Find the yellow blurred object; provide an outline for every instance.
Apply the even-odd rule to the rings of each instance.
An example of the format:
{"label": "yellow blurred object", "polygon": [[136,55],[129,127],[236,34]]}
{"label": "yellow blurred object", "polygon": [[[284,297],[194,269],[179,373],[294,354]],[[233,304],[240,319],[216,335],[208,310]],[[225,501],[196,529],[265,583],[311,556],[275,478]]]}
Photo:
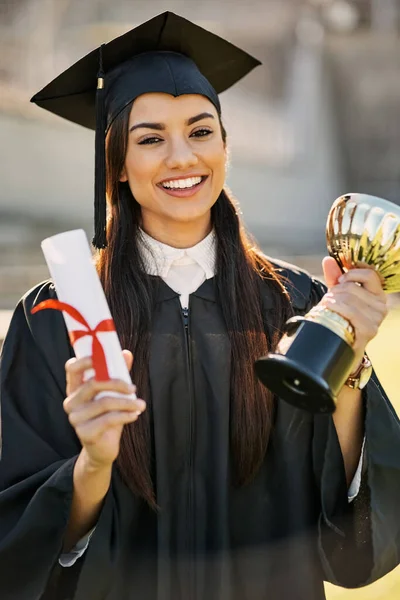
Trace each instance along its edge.
{"label": "yellow blurred object", "polygon": [[[400,355],[398,342],[400,335],[400,306],[392,310],[382,325],[378,335],[370,344],[367,350],[380,381],[399,415],[400,415],[400,391],[398,383],[398,373],[400,369]],[[328,600],[338,599],[343,600],[400,600],[400,566],[383,578],[370,586],[355,590],[348,590],[328,584],[326,584],[326,594]]]}
{"label": "yellow blurred object", "polygon": [[400,306],[393,308],[382,325],[377,337],[371,342],[367,350],[378,376],[397,412],[400,416],[400,391],[398,383],[398,375],[400,367],[399,336],[400,338]]}

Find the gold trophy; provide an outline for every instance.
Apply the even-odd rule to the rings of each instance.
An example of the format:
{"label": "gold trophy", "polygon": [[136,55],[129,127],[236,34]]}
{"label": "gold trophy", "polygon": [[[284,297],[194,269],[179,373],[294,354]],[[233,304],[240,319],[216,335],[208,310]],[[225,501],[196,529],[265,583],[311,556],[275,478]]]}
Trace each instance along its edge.
{"label": "gold trophy", "polygon": [[[350,322],[327,308],[316,306],[304,316],[293,317],[287,321],[284,335],[278,344],[276,351],[258,360],[255,365],[256,373],[263,384],[284,400],[297,407],[316,413],[329,413],[335,410],[337,396],[353,369],[355,332]],[[355,268],[370,268],[376,270],[381,277],[383,288],[387,293],[400,292],[400,207],[386,200],[363,194],[349,194],[336,199],[328,215],[326,231],[327,245],[330,256],[334,257],[343,273]]]}

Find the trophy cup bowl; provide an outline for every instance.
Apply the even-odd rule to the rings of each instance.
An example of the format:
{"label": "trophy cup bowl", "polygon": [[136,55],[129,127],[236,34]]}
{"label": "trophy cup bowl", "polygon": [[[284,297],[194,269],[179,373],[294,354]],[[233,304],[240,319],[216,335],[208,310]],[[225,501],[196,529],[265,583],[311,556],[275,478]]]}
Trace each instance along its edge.
{"label": "trophy cup bowl", "polygon": [[[292,405],[316,413],[330,413],[335,410],[337,397],[353,368],[355,334],[351,322],[325,307],[315,306],[304,316],[296,316],[287,321],[284,334],[277,346],[276,351],[256,361],[255,370],[260,381],[274,393]],[[400,292],[400,207],[384,199],[362,194],[347,194],[337,199],[333,204],[328,216],[326,231],[328,253],[336,260],[343,273],[355,268],[372,268],[380,275],[383,288],[387,293]]]}

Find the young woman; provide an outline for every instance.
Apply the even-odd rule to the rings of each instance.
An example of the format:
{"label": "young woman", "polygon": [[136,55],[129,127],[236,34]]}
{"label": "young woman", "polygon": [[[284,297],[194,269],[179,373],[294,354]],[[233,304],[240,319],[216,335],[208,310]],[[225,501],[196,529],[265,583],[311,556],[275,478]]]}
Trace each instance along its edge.
{"label": "young woman", "polygon": [[[363,390],[343,386],[334,416],[316,416],[294,408],[275,397],[255,379],[253,361],[275,347],[286,319],[293,313],[303,314],[319,302],[352,321],[356,332],[354,372],[360,374],[366,344],[375,336],[388,308],[377,274],[358,268],[343,277],[331,258],[323,262],[328,289],[295,267],[267,259],[245,235],[236,207],[225,188],[226,138],[217,94],[257,63],[238,49],[168,12],[102,48],[103,69],[97,99],[96,237],[98,269],[141,401],[106,396],[93,403],[98,391],[131,392],[123,381],[84,382],[84,372],[91,367],[91,358],[74,359],[61,314],[50,310],[31,316],[32,307],[56,294],[51,281],[30,290],[16,308],[2,356],[2,447],[0,507],[0,596],[2,600],[64,599],[87,600],[233,600],[258,599],[323,600],[323,579],[347,586],[365,585],[397,566],[400,549],[400,428],[395,413],[374,375]],[[100,55],[95,51],[35,97],[38,103],[81,124],[94,125],[93,67]],[[106,131],[106,179],[109,208],[107,227],[102,219],[102,155]]]}

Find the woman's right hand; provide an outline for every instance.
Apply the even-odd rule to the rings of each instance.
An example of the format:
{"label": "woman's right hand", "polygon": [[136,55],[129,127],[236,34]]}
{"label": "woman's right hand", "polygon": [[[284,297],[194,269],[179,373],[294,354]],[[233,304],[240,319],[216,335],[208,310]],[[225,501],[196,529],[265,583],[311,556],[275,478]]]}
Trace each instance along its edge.
{"label": "woman's right hand", "polygon": [[[92,368],[92,359],[88,357],[81,359],[73,358],[66,362],[67,390],[67,397],[64,402],[64,408],[73,427],[85,450],[90,466],[97,469],[111,466],[117,457],[119,452],[121,435],[124,425],[136,421],[141,413],[145,410],[146,406],[144,400],[121,397],[104,396],[94,401],[95,396],[102,392],[115,392],[129,395],[135,393],[136,387],[119,380],[102,381],[90,380],[84,383],[84,372]],[[124,350],[123,354],[129,370],[131,367],[133,358],[131,352]]]}

